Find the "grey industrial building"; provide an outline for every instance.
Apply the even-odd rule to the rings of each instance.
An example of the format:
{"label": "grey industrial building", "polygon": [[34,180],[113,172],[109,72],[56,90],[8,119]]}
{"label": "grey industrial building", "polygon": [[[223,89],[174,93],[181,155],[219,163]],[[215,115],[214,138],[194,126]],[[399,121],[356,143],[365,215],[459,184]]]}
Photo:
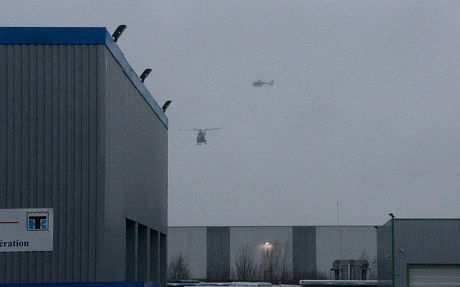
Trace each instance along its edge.
{"label": "grey industrial building", "polygon": [[[224,227],[170,227],[168,234],[169,241],[168,248],[168,261],[170,265],[181,255],[188,265],[190,278],[212,280],[263,280],[293,282],[300,279],[328,279],[334,276],[334,268],[343,270],[342,279],[361,279],[364,273],[365,279],[375,278],[377,274],[377,236],[376,229],[372,226],[226,226]],[[244,256],[251,257],[256,269],[254,274],[246,277],[238,272],[237,264]],[[274,261],[274,250],[277,250],[277,267]],[[350,268],[350,264],[355,264],[354,268]]]}
{"label": "grey industrial building", "polygon": [[167,185],[168,119],[127,61],[119,48],[105,28],[0,28],[0,209],[36,208],[52,208],[54,212],[53,251],[21,252],[0,252],[0,283],[142,280],[166,284],[167,220]]}
{"label": "grey industrial building", "polygon": [[412,287],[425,286],[460,286],[460,219],[397,219],[395,218],[378,228],[378,278],[381,280],[389,280],[393,281],[393,286],[397,287],[408,286]]}
{"label": "grey industrial building", "polygon": [[[248,279],[290,282],[294,283],[301,279],[378,279],[381,286],[408,287],[435,286],[460,287],[460,219],[401,219],[395,218],[380,226],[250,226],[240,227],[236,226],[214,227],[169,227],[168,261],[170,265],[181,255],[188,267],[190,278],[210,280],[240,280],[249,278],[241,278],[237,265],[243,257],[247,261],[252,261],[257,268],[253,277]],[[275,249],[279,250],[279,264],[276,271],[270,264],[270,255]],[[284,267],[288,272],[287,278],[281,278],[280,272]]]}

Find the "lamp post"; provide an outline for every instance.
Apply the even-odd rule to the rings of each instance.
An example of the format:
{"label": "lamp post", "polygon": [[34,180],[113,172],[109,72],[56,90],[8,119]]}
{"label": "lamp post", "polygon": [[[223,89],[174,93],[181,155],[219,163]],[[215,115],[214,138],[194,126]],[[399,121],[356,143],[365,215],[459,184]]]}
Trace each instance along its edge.
{"label": "lamp post", "polygon": [[269,244],[270,246],[269,242],[267,242],[265,243],[266,251],[265,268],[265,281],[268,281],[268,271],[269,273],[267,266],[268,268],[268,261],[269,259],[268,254]]}

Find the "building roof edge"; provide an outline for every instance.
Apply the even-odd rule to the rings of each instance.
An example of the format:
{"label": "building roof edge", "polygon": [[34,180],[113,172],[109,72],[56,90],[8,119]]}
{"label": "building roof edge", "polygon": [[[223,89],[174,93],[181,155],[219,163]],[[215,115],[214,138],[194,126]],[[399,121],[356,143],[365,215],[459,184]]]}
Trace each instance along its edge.
{"label": "building roof edge", "polygon": [[168,119],[155,99],[151,94],[127,60],[119,47],[112,38],[105,27],[0,27],[0,45],[105,45],[115,59],[119,64],[128,78],[141,95],[143,96],[147,103],[166,128],[168,128]]}

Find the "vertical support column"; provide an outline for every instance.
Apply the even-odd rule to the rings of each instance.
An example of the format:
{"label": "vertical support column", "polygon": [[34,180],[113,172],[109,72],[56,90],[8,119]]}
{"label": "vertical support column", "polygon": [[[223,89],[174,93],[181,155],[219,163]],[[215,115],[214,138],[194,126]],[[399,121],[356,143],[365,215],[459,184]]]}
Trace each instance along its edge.
{"label": "vertical support column", "polygon": [[145,269],[146,275],[146,282],[151,282],[150,275],[150,256],[151,252],[150,239],[150,230],[147,226],[146,228],[146,249],[147,247],[146,254],[146,259],[145,257],[146,263],[146,271]]}
{"label": "vertical support column", "polygon": [[137,280],[144,281],[148,281],[148,269],[147,236],[147,229],[146,225],[138,224],[138,249],[137,256],[138,260],[137,265]]}
{"label": "vertical support column", "polygon": [[150,276],[150,281],[154,283],[160,284],[160,278],[159,274],[160,272],[159,268],[160,264],[159,259],[160,261],[159,250],[159,232],[155,230],[150,229],[150,267],[149,265],[150,272],[149,270]]}
{"label": "vertical support column", "polygon": [[[8,124],[7,126],[10,110],[8,104],[11,100],[11,95],[8,94],[7,83],[8,78],[7,75],[7,58],[8,60],[7,46],[0,45],[0,61],[3,63],[0,66],[0,92],[2,93],[2,97],[0,97],[0,125],[3,127],[0,130],[0,198],[0,208],[7,208],[7,200],[9,192],[7,183],[8,179],[8,169],[9,165],[8,158],[8,148],[7,144],[9,139],[8,134]],[[6,253],[0,253],[0,283],[6,283]]]}
{"label": "vertical support column", "polygon": [[167,283],[167,238],[166,234],[160,233],[160,259],[160,286],[165,287],[166,287]]}
{"label": "vertical support column", "polygon": [[392,215],[391,224],[391,245],[392,271],[392,286],[395,287],[396,276],[396,272],[395,253],[395,220],[393,216]]}
{"label": "vertical support column", "polygon": [[137,223],[131,220],[126,219],[126,280],[133,281],[137,279],[137,241]]}

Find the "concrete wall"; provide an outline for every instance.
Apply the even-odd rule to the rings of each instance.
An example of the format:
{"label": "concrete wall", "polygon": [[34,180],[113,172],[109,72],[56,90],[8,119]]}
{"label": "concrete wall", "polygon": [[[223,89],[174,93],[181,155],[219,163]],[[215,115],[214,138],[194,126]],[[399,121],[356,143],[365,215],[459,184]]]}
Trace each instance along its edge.
{"label": "concrete wall", "polygon": [[[236,258],[241,251],[241,248],[245,246],[249,246],[255,250],[255,263],[261,267],[260,272],[264,272],[263,268],[264,260],[267,251],[270,252],[274,246],[282,251],[287,250],[292,254],[292,227],[230,227],[230,264],[232,272],[232,277],[236,279],[235,268]],[[288,268],[292,268],[292,260],[290,260]],[[267,241],[269,245],[264,245]],[[263,278],[263,273],[259,275]]]}
{"label": "concrete wall", "polygon": [[[265,262],[264,258],[267,251],[265,243],[269,242],[269,253],[275,244],[284,252],[287,251],[290,258],[288,266],[295,279],[299,277],[316,276],[317,273],[329,276],[334,260],[343,258],[348,259],[367,259],[375,272],[377,250],[376,231],[374,227],[366,226],[323,227],[307,226],[285,226],[281,227],[169,227],[169,261],[179,250],[190,249],[183,252],[190,264],[191,278],[202,278],[203,272],[207,270],[206,275],[209,280],[210,273],[216,279],[215,269],[230,270],[231,279],[237,279],[235,267],[236,259],[240,253],[242,247],[248,246],[255,251],[255,263],[258,267],[259,279],[264,278],[265,272],[264,266]],[[340,250],[340,234],[342,234],[342,258]],[[203,237],[206,230],[206,237],[204,241]]]}
{"label": "concrete wall", "polygon": [[316,227],[316,241],[317,245],[316,249],[317,267],[318,272],[324,273],[328,275],[334,261],[338,259],[365,259],[369,262],[371,269],[374,265],[376,271],[377,255],[377,232],[374,227],[368,226],[330,226],[326,227]]}
{"label": "concrete wall", "polygon": [[171,263],[180,253],[184,256],[190,269],[191,278],[196,279],[202,279],[207,277],[207,234],[206,227],[184,227],[180,228],[170,228],[167,236],[171,239],[168,245],[168,262]]}

